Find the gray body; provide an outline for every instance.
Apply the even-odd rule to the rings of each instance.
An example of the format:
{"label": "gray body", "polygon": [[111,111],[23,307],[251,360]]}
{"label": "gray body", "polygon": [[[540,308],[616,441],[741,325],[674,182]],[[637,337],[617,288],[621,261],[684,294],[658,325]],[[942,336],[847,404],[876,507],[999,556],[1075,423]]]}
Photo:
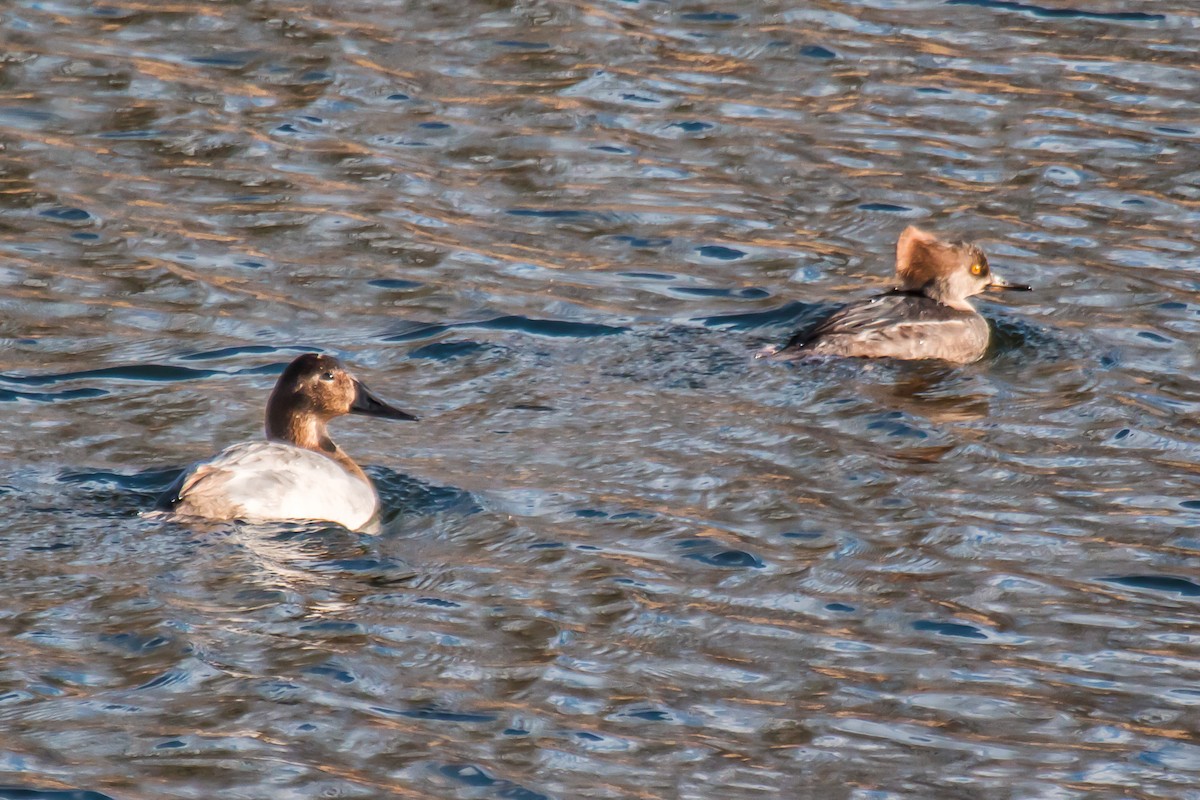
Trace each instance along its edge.
{"label": "gray body", "polygon": [[968,363],[980,360],[987,350],[990,334],[988,322],[975,311],[956,309],[918,293],[896,292],[848,305],[830,316],[815,328],[795,337],[776,353],[776,358],[789,359],[812,355],[877,358],[884,357],[909,360],[938,359],[956,363]]}

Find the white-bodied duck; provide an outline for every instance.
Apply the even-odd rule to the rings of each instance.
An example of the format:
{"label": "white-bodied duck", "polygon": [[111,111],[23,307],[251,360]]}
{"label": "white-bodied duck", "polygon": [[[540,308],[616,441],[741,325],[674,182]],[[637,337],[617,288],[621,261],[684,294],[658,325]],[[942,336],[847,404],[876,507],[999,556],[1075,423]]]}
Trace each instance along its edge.
{"label": "white-bodied duck", "polygon": [[900,234],[896,252],[896,278],[898,285],[886,294],[849,304],[811,329],[799,332],[782,347],[768,348],[757,355],[792,360],[813,354],[852,357],[886,357],[898,359],[939,359],[956,363],[971,363],[984,356],[991,336],[988,323],[966,299],[990,289],[1030,290],[1029,286],[1010,283],[991,271],[987,257],[979,247],[967,242],[947,242],[911,225]]}
{"label": "white-bodied duck", "polygon": [[187,469],[159,500],[159,508],[183,516],[256,522],[315,520],[335,522],[351,530],[361,529],[377,515],[380,500],[369,477],[329,436],[326,425],[332,419],[349,413],[398,420],[417,420],[415,416],[395,408],[373,394],[331,355],[308,353],[295,358],[279,377],[266,406],[266,442],[241,442]]}

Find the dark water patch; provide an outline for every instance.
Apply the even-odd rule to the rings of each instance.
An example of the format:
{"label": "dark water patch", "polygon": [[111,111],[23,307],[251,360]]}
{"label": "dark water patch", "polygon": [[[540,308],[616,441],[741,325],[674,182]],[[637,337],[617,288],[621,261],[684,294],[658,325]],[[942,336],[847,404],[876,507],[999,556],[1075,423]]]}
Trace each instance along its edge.
{"label": "dark water patch", "polygon": [[871,202],[858,205],[857,208],[864,211],[873,211],[891,213],[907,213],[913,211],[910,207],[903,206],[879,202]]}
{"label": "dark water patch", "polygon": [[0,117],[13,117],[38,122],[47,122],[59,119],[54,113],[34,109],[16,106],[0,106]]}
{"label": "dark water patch", "polygon": [[789,531],[781,534],[781,538],[807,540],[812,540],[819,539],[825,535],[821,532],[797,531]]}
{"label": "dark water patch", "polygon": [[[385,586],[410,581],[419,574],[415,569],[403,561],[384,558],[360,557],[358,558],[335,558],[331,560],[313,562],[309,567],[315,574],[340,575],[353,578],[358,581],[365,581],[375,586]],[[354,626],[357,632],[365,632],[355,623],[346,623]]]}
{"label": "dark water patch", "polygon": [[190,361],[200,361],[224,359],[244,355],[271,354],[290,351],[299,353],[308,352],[321,352],[318,348],[302,346],[286,346],[242,345],[187,353],[179,356],[179,360]]}
{"label": "dark water patch", "polygon": [[427,597],[421,597],[413,601],[419,604],[447,609],[454,608],[460,608],[461,604],[439,598]]}
{"label": "dark water patch", "polygon": [[987,358],[1018,358],[1024,361],[1055,361],[1085,357],[1078,343],[1067,338],[1059,331],[1034,324],[1019,316],[1011,315],[995,306],[984,309],[983,313],[988,321],[991,332]]}
{"label": "dark water patch", "polygon": [[974,626],[959,623],[943,622],[928,620],[919,620],[911,625],[916,630],[933,632],[940,635],[983,640],[988,639],[987,635]]}
{"label": "dark water patch", "polygon": [[800,55],[805,57],[824,60],[828,60],[837,58],[837,54],[833,51],[821,46],[813,45],[807,45],[800,48]]}
{"label": "dark water patch", "polygon": [[139,130],[127,130],[103,132],[95,135],[100,139],[113,140],[142,140],[155,138],[164,135],[162,131],[155,129],[141,129]]}
{"label": "dark water patch", "polygon": [[398,102],[408,101],[411,100],[411,96],[407,94],[403,93],[394,93],[387,96],[386,100]]}
{"label": "dark water patch", "polygon": [[667,273],[643,272],[620,272],[619,275],[631,278],[658,281],[671,281],[676,280],[678,276]]}
{"label": "dark water patch", "polygon": [[491,714],[447,711],[433,706],[428,706],[407,710],[398,710],[377,706],[373,706],[371,710],[384,715],[402,717],[421,720],[437,721],[459,723],[483,723],[496,721],[497,715]]}
{"label": "dark water patch", "polygon": [[105,471],[68,471],[60,474],[56,480],[62,483],[86,485],[115,486],[133,492],[145,493],[161,491],[171,484],[184,470],[178,468],[149,470],[128,474]]}
{"label": "dark water patch", "polygon": [[75,207],[56,206],[39,212],[40,216],[60,221],[69,222],[80,222],[88,220],[92,218],[90,213],[83,209]]}
{"label": "dark water patch", "polygon": [[156,745],[155,749],[160,750],[180,749],[186,747],[186,743],[178,739],[173,739]]}
{"label": "dark water patch", "polygon": [[0,374],[0,380],[23,385],[41,386],[76,380],[81,380],[94,378],[151,382],[175,382],[196,380],[220,374],[211,370],[201,370],[177,366],[156,364],[121,366],[43,375],[22,375]]}
{"label": "dark water patch", "polygon": [[929,434],[910,425],[903,421],[904,413],[899,411],[892,411],[883,414],[867,425],[867,430],[883,430],[890,437],[908,438],[921,440],[928,438]]}
{"label": "dark water patch", "polygon": [[672,287],[671,291],[680,294],[702,297],[716,297],[734,299],[746,299],[757,300],[766,298],[770,296],[769,292],[760,288],[752,287],[746,287],[733,289],[708,287]]}
{"label": "dark water patch", "polygon": [[190,676],[188,672],[181,670],[167,670],[154,678],[136,687],[135,691],[148,691],[174,685],[185,683],[189,680]]}
{"label": "dark water patch", "polygon": [[425,284],[416,281],[397,279],[380,279],[368,281],[368,285],[391,290],[408,290],[420,288]]}
{"label": "dark water patch", "polygon": [[233,598],[243,605],[243,610],[255,607],[274,605],[287,601],[287,595],[284,591],[273,589],[246,589],[237,592]]}
{"label": "dark water patch", "polygon": [[965,5],[1023,13],[1038,17],[1056,19],[1080,19],[1102,21],[1125,21],[1140,22],[1163,21],[1167,15],[1141,12],[1100,12],[1069,8],[1054,8],[1033,4],[1014,2],[1010,0],[946,0],[946,5]]}
{"label": "dark water patch", "polygon": [[128,518],[154,509],[156,503],[163,494],[184,473],[181,468],[147,470],[129,474],[95,470],[67,471],[60,473],[57,481],[77,488],[63,493],[62,504],[86,515],[101,518]]}
{"label": "dark water patch", "polygon": [[705,245],[697,248],[697,252],[703,257],[727,261],[737,260],[747,256],[746,252],[732,248],[716,245]]}
{"label": "dark water patch", "polygon": [[110,796],[89,790],[35,789],[11,786],[0,786],[0,800],[114,800]]}
{"label": "dark water patch", "polygon": [[1155,343],[1167,344],[1171,344],[1174,340],[1151,331],[1139,331],[1137,336]]}
{"label": "dark water patch", "polygon": [[203,66],[210,66],[224,68],[236,68],[246,66],[258,54],[253,51],[201,56],[194,56],[187,58],[187,62]]}
{"label": "dark water patch", "polygon": [[87,399],[105,396],[111,393],[107,390],[96,388],[78,388],[55,393],[31,392],[23,392],[0,389],[0,402],[13,402],[24,400],[50,403],[78,399]]}
{"label": "dark water patch", "polygon": [[409,352],[406,357],[414,359],[423,359],[441,361],[447,361],[481,351],[491,349],[488,345],[476,342],[466,341],[456,341],[452,342],[437,342],[426,345]]}
{"label": "dark water patch", "polygon": [[682,541],[675,544],[681,549],[688,550],[683,557],[716,567],[744,569],[745,568],[760,569],[765,566],[761,559],[748,552],[736,549],[723,548],[719,542],[701,538]]}
{"label": "dark water patch", "polygon": [[641,104],[658,104],[662,102],[659,99],[633,93],[621,93],[621,98],[628,101]]}
{"label": "dark water patch", "polygon": [[452,127],[450,124],[437,121],[432,121],[430,122],[426,122],[420,123],[417,127],[427,130],[445,130]]}
{"label": "dark water patch", "polygon": [[[669,238],[646,238],[627,235],[618,235],[613,237],[614,240],[627,243],[633,247],[645,249],[657,249],[669,246],[673,240]],[[658,273],[619,273],[623,275],[655,275]]]}
{"label": "dark water patch", "polygon": [[557,410],[555,407],[541,404],[516,403],[508,406],[509,409],[513,410],[539,412],[552,412]]}
{"label": "dark water patch", "polygon": [[529,544],[528,549],[535,550],[558,549],[563,549],[567,546],[562,542],[542,542],[538,543]]}
{"label": "dark water patch", "polygon": [[465,516],[482,512],[481,508],[470,493],[457,488],[432,485],[382,466],[371,466],[364,469],[372,479],[380,496],[383,510],[383,520],[385,524],[405,515],[420,514],[451,513]]}
{"label": "dark water patch", "polygon": [[1177,594],[1189,597],[1200,596],[1200,585],[1189,579],[1180,577],[1159,575],[1129,575],[1112,577],[1101,579],[1107,582],[1131,588],[1144,589]]}
{"label": "dark water patch", "polygon": [[713,123],[698,121],[686,121],[673,123],[669,127],[677,128],[686,132],[693,133],[711,130],[715,127]]}
{"label": "dark water patch", "polygon": [[391,342],[404,342],[432,338],[449,330],[451,326],[443,324],[431,323],[402,322],[399,327],[402,328],[400,332],[383,337],[382,341]]}
{"label": "dark water patch", "polygon": [[749,330],[774,326],[785,326],[802,327],[815,324],[832,312],[830,305],[793,301],[776,308],[765,311],[697,318],[695,320],[707,326],[738,330]]}
{"label": "dark water patch", "polygon": [[83,231],[75,231],[70,234],[70,238],[78,241],[89,242],[94,242],[100,240],[100,235],[95,233]]}
{"label": "dark water patch", "polygon": [[601,510],[595,509],[580,509],[573,512],[573,515],[580,518],[593,519],[607,518],[609,514]]}
{"label": "dark water patch", "polygon": [[447,764],[437,768],[440,774],[462,785],[479,789],[487,789],[489,795],[506,800],[551,800],[549,796],[535,792],[510,781],[493,777],[478,766],[458,763],[460,764]]}
{"label": "dark water patch", "polygon": [[67,549],[77,548],[77,544],[65,542],[58,542],[47,545],[36,545],[26,548],[30,552],[50,552]]}
{"label": "dark water patch", "polygon": [[472,323],[462,323],[454,327],[473,327],[494,330],[511,331],[525,333],[532,335],[556,338],[587,338],[619,335],[630,331],[628,327],[607,325],[596,323],[585,323],[560,320],[538,319],[515,315],[509,315]]}
{"label": "dark water patch", "polygon": [[332,665],[318,665],[303,669],[303,673],[321,677],[330,678],[336,682],[344,684],[354,683],[356,680],[354,676],[346,670]]}
{"label": "dark water patch", "polygon": [[1188,500],[1180,502],[1180,506],[1185,509],[1192,510],[1200,510],[1200,500]]}
{"label": "dark water patch", "polygon": [[621,711],[613,716],[620,718],[633,719],[654,722],[674,722],[675,718],[673,714],[666,710],[650,708],[636,708],[624,711]]}
{"label": "dark water patch", "polygon": [[534,50],[546,50],[550,49],[551,45],[543,42],[536,42],[524,40],[500,40],[495,42],[496,45],[508,48]]}
{"label": "dark water patch", "polygon": [[[274,376],[280,375],[289,365],[290,361],[280,361],[278,362],[271,362],[255,366],[230,370],[227,374],[240,376],[247,375],[253,376],[257,375]],[[305,352],[323,352],[319,350],[302,350]]]}
{"label": "dark water patch", "polygon": [[688,12],[680,15],[680,19],[688,21],[701,22],[726,22],[735,21],[740,19],[740,15],[730,12]]}
{"label": "dark water patch", "polygon": [[825,605],[825,609],[833,612],[846,613],[852,612],[856,610],[854,607],[841,603],[833,602],[835,603],[829,603]]}
{"label": "dark water patch", "polygon": [[99,638],[102,643],[108,644],[130,653],[143,653],[160,648],[170,643],[170,639],[161,635],[152,635],[124,632],[122,633],[101,635]]}
{"label": "dark water patch", "polygon": [[365,633],[365,629],[358,623],[350,621],[334,620],[323,620],[317,622],[301,625],[299,630],[322,633],[345,634],[361,634]]}
{"label": "dark water patch", "polygon": [[615,154],[628,155],[632,154],[632,151],[624,147],[613,145],[594,145],[588,149]]}

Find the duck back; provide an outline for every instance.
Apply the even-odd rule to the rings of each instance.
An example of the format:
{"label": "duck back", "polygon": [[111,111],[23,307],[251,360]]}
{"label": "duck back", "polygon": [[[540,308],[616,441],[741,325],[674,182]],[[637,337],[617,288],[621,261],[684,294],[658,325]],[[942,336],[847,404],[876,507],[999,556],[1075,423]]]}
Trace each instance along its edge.
{"label": "duck back", "polygon": [[237,519],[249,522],[288,520],[320,520],[338,523],[351,530],[361,528],[375,516],[379,506],[378,497],[370,484],[349,472],[334,460],[316,452],[281,442],[253,442],[234,445],[188,469],[160,500],[160,507],[182,515],[221,520]]}
{"label": "duck back", "polygon": [[954,309],[918,293],[895,292],[845,306],[810,330],[800,332],[778,352],[777,357],[794,359],[808,355],[827,355],[849,357],[885,357],[910,360],[923,359],[939,359],[957,363],[967,363],[979,360],[986,351],[990,335],[987,321],[976,312]]}

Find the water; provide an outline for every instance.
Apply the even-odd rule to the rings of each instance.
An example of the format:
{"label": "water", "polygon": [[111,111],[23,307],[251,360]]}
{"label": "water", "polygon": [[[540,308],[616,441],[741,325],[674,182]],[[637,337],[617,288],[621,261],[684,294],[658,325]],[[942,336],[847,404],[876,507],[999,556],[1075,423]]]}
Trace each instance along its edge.
{"label": "water", "polygon": [[[7,798],[752,798],[1200,798],[1200,385],[1196,378],[1200,309],[1200,15],[1191,3],[880,0],[724,5],[709,2],[100,4],[20,1],[4,6],[0,101],[0,476],[1,506],[0,797]],[[380,395],[423,417],[419,424],[339,420],[334,434],[377,480],[387,511],[379,537],[323,526],[185,525],[137,516],[188,462],[257,433],[273,376],[298,352],[316,347],[342,356]],[[978,365],[753,362],[749,354],[838,303],[886,286],[895,237],[907,223],[980,242],[1000,274],[1038,289],[980,303],[997,328],[994,351]]]}

